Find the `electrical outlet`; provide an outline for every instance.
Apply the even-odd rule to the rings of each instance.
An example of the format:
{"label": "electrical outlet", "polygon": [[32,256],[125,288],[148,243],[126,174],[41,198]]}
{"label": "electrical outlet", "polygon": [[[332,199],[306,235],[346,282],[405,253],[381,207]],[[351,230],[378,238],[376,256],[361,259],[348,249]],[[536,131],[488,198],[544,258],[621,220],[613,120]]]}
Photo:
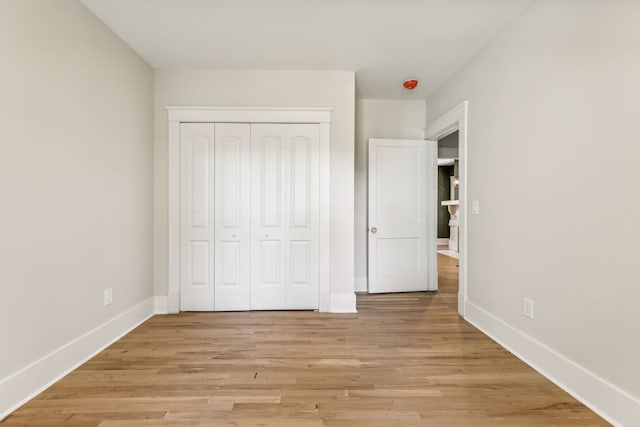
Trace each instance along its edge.
{"label": "electrical outlet", "polygon": [[113,303],[113,297],[112,288],[108,288],[104,290],[104,306],[107,306]]}
{"label": "electrical outlet", "polygon": [[524,316],[530,319],[534,319],[534,302],[531,300],[527,298],[523,298],[523,312]]}

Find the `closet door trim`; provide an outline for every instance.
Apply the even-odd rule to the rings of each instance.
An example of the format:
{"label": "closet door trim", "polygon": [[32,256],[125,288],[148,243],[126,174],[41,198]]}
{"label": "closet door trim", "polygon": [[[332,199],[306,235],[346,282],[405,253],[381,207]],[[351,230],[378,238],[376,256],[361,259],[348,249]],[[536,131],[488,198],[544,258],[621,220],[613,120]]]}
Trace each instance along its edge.
{"label": "closet door trim", "polygon": [[[169,141],[168,154],[169,158],[168,207],[169,232],[168,237],[168,288],[166,303],[167,313],[178,313],[180,305],[180,124],[197,122],[254,123],[307,123],[318,124],[320,132],[319,151],[320,185],[319,202],[320,209],[319,236],[319,311],[329,312],[331,299],[330,284],[329,208],[330,204],[330,138],[331,108],[291,108],[193,107],[174,106],[166,108],[168,112]],[[164,307],[164,302],[159,303]]]}
{"label": "closet door trim", "polygon": [[236,123],[331,123],[331,108],[277,108],[273,107],[259,108],[227,107],[192,107],[168,106],[168,122],[213,122]]}

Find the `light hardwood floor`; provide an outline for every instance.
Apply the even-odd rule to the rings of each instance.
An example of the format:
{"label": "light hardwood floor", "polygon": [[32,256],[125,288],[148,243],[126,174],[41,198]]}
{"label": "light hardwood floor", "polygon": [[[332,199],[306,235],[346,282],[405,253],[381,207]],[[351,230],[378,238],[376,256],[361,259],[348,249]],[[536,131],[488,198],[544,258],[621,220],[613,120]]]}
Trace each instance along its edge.
{"label": "light hardwood floor", "polygon": [[192,313],[154,317],[7,418],[0,426],[230,426],[552,426],[601,426],[607,423],[456,315],[457,260],[439,255],[441,291],[434,293],[359,295],[357,316],[305,312]]}

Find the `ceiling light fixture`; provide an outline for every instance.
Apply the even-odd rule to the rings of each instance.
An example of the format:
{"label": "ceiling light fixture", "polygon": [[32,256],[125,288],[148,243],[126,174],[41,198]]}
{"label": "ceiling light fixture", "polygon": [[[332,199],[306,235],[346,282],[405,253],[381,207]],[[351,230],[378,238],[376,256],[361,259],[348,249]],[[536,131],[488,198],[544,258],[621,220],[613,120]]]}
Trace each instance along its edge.
{"label": "ceiling light fixture", "polygon": [[412,90],[416,88],[418,84],[418,80],[412,79],[410,80],[406,80],[403,84],[404,88],[405,88],[408,90]]}

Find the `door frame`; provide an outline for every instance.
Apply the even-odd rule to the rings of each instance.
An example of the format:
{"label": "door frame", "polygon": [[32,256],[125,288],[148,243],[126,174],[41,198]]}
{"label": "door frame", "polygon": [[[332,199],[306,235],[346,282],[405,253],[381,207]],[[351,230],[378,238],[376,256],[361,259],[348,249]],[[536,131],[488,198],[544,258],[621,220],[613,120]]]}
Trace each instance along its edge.
{"label": "door frame", "polygon": [[459,198],[459,281],[458,304],[458,312],[463,318],[465,311],[465,304],[467,300],[467,256],[468,206],[467,194],[468,183],[467,179],[468,173],[467,148],[468,140],[468,107],[469,101],[464,101],[429,124],[424,130],[424,138],[430,140],[439,140],[447,136],[456,131],[459,132],[458,144],[459,154],[459,179],[460,183]]}
{"label": "door frame", "polygon": [[319,238],[319,311],[328,312],[330,308],[331,297],[330,288],[330,261],[329,230],[330,208],[330,142],[331,108],[288,108],[266,107],[213,107],[167,106],[169,134],[168,143],[168,272],[167,313],[178,313],[180,294],[180,124],[197,122],[218,123],[279,123],[318,124],[320,129],[319,150],[320,171],[319,190],[320,207]]}

